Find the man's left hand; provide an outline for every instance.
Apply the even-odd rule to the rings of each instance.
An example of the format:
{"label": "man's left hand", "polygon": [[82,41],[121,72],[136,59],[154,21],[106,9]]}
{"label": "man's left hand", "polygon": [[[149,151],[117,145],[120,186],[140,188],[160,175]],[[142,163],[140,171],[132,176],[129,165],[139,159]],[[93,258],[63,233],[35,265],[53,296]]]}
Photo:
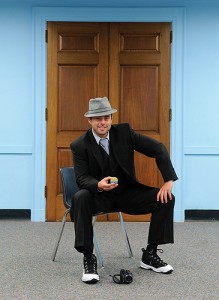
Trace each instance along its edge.
{"label": "man's left hand", "polygon": [[157,195],[157,201],[160,201],[162,203],[166,203],[169,201],[167,200],[172,200],[172,195],[171,193],[173,185],[173,181],[171,180],[169,181],[164,183],[164,184],[160,189]]}

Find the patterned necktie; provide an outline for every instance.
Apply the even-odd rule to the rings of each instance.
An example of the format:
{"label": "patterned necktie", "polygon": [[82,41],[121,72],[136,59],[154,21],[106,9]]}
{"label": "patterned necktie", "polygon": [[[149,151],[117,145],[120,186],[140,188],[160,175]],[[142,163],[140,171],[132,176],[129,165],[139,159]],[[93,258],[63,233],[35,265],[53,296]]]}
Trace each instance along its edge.
{"label": "patterned necktie", "polygon": [[107,138],[101,138],[99,142],[99,143],[108,155],[109,155],[109,142]]}

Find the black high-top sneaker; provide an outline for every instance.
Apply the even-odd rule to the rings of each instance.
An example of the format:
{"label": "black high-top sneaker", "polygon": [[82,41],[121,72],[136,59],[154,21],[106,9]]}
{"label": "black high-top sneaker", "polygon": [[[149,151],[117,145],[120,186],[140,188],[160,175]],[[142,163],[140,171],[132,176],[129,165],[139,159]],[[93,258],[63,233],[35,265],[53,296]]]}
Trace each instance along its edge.
{"label": "black high-top sneaker", "polygon": [[82,279],[82,281],[86,283],[93,284],[99,281],[99,276],[97,272],[97,260],[95,255],[94,254],[91,254],[84,256],[84,261],[83,259],[84,265],[84,269]]}
{"label": "black high-top sneaker", "polygon": [[142,248],[142,253],[143,251],[142,258],[142,259],[140,263],[140,267],[144,269],[150,269],[156,272],[161,273],[169,274],[172,273],[173,269],[173,267],[166,263],[157,255],[157,250],[162,253],[163,253],[163,250],[161,249],[146,249]]}

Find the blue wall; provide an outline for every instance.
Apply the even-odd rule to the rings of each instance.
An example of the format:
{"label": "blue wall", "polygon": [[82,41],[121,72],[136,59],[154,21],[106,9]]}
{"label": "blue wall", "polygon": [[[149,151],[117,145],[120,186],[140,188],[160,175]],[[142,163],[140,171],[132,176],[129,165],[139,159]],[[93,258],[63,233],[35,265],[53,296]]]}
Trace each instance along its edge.
{"label": "blue wall", "polygon": [[1,164],[0,173],[0,209],[28,209],[32,207],[33,195],[33,184],[34,180],[33,173],[33,147],[34,141],[33,128],[34,124],[33,105],[33,84],[31,79],[33,70],[32,63],[32,50],[31,37],[32,33],[31,26],[31,9],[24,7],[5,5],[0,3],[0,34],[1,38],[0,55],[0,166]]}
{"label": "blue wall", "polygon": [[218,87],[219,79],[219,39],[218,35],[219,29],[219,5],[209,5],[211,4],[198,7],[192,6],[187,9],[186,16],[186,33],[185,56],[184,67],[185,65],[185,72],[183,115],[184,160],[183,183],[183,208],[188,209],[219,209],[219,200],[216,186],[217,187],[219,180],[218,170],[219,164],[219,124],[218,120],[219,98],[219,91]]}
{"label": "blue wall", "polygon": [[[219,4],[217,0],[187,1],[146,1],[134,0],[100,1],[60,1],[39,0],[21,1],[0,1],[0,32],[1,36],[0,61],[0,160],[1,167],[0,172],[0,209],[32,209],[31,217],[33,221],[45,221],[45,202],[43,189],[45,184],[45,173],[46,125],[44,119],[44,112],[46,100],[46,46],[44,42],[44,32],[46,20],[114,21],[173,21],[174,37],[172,51],[172,78],[171,97],[173,112],[173,120],[171,126],[171,156],[180,180],[176,182],[174,192],[178,200],[176,207],[175,221],[183,221],[185,209],[219,209],[218,200],[215,187],[218,181],[219,157],[219,140],[218,136],[219,128],[217,113],[219,106],[219,92],[218,88],[219,76],[219,40],[218,36],[219,28]],[[72,6],[72,2],[84,8],[64,8],[64,6]],[[63,8],[56,9],[57,5]],[[102,7],[96,9],[91,7]],[[131,9],[127,7],[137,7]]]}

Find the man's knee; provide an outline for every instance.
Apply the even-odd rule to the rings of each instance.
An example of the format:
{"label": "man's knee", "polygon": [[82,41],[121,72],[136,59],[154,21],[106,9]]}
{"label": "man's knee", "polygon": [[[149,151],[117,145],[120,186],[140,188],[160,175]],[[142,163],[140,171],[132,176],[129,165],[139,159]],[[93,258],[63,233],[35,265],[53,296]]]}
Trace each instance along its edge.
{"label": "man's knee", "polygon": [[168,201],[165,203],[164,204],[169,207],[172,208],[174,208],[175,202],[175,197],[172,193],[171,196],[172,196],[171,200],[168,196]]}
{"label": "man's knee", "polygon": [[175,203],[175,197],[172,193],[171,196],[172,194],[172,199],[168,201],[171,202],[171,203],[174,207]]}
{"label": "man's knee", "polygon": [[79,213],[79,211],[86,211],[90,210],[90,208],[92,200],[92,195],[88,190],[84,189],[80,190],[73,196],[72,201],[70,212],[71,219],[72,221],[75,219],[75,215]]}
{"label": "man's knee", "polygon": [[161,201],[158,202],[160,207],[166,207],[168,210],[168,208],[173,209],[175,204],[175,197],[172,193],[171,196],[172,196],[170,200],[169,196],[167,199],[167,202],[162,203]]}
{"label": "man's knee", "polygon": [[73,204],[75,208],[80,207],[85,205],[86,206],[90,201],[90,200],[92,197],[91,193],[87,190],[86,189],[82,189],[80,190],[73,196],[72,203]]}

